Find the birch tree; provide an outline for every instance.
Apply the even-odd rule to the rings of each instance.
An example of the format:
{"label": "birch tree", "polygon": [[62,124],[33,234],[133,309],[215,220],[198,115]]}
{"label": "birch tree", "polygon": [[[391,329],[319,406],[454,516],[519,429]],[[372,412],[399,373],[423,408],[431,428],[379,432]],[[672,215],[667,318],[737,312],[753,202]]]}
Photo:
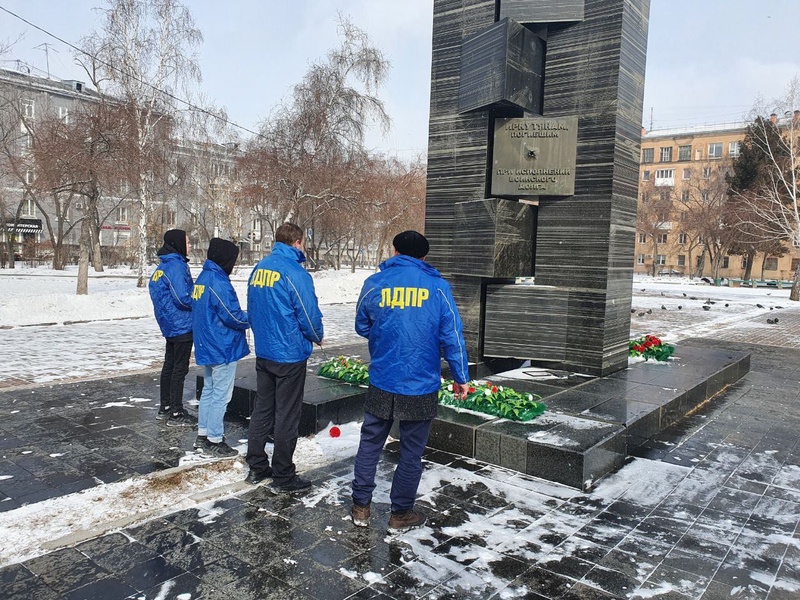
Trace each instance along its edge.
{"label": "birch tree", "polygon": [[[800,246],[800,78],[796,77],[789,82],[783,97],[772,103],[773,119],[763,116],[766,112],[763,105],[755,109],[760,113],[748,128],[743,146],[743,152],[751,152],[759,155],[761,167],[757,175],[751,178],[749,184],[738,186],[734,192],[735,196],[748,209],[739,212],[741,221],[748,229],[750,235],[764,242],[784,240]],[[795,271],[790,300],[800,301],[800,265]]]}
{"label": "birch tree", "polygon": [[100,29],[82,40],[82,53],[77,57],[100,92],[113,95],[126,105],[128,110],[130,153],[128,164],[130,168],[129,183],[135,192],[138,208],[136,267],[138,288],[146,286],[146,267],[148,260],[148,214],[152,209],[158,172],[166,161],[164,154],[168,146],[168,129],[181,108],[176,98],[188,96],[190,86],[200,81],[200,70],[195,52],[202,39],[202,34],[196,27],[189,9],[177,0],[107,0]]}

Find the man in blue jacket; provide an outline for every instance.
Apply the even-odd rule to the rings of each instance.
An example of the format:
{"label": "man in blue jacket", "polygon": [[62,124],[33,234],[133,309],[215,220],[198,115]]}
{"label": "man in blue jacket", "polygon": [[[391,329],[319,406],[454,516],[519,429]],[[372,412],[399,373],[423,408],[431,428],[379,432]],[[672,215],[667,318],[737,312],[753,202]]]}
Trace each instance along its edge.
{"label": "man in blue jacket", "polygon": [[[273,252],[258,263],[251,274],[248,285],[248,312],[255,342],[257,382],[257,394],[249,424],[247,459],[250,470],[245,482],[256,484],[271,476],[271,487],[279,491],[295,491],[310,487],[312,483],[298,476],[292,459],[297,442],[308,358],[312,351],[312,342],[321,345],[323,340],[323,323],[312,279],[301,264],[305,262],[303,230],[291,223],[283,223],[276,231]],[[271,466],[265,447],[268,435],[274,431],[274,446]]]}
{"label": "man in blue jacket", "polygon": [[247,313],[241,309],[238,298],[229,278],[239,253],[238,247],[232,242],[218,238],[211,238],[206,260],[195,284],[192,296],[193,301],[195,356],[196,364],[204,366],[204,383],[199,405],[198,432],[195,448],[204,454],[221,458],[239,455],[237,451],[224,442],[224,415],[232,394],[238,360],[249,354],[245,333],[249,326]]}
{"label": "man in blue jacket", "polygon": [[398,531],[422,525],[427,517],[413,508],[422,472],[421,456],[427,443],[432,422],[436,415],[441,378],[441,352],[448,363],[454,380],[454,394],[463,400],[467,395],[468,365],[461,320],[448,283],[424,260],[430,250],[427,238],[415,231],[405,231],[394,237],[395,255],[380,265],[380,271],[365,281],[358,301],[355,328],[359,335],[368,338],[371,361],[369,367],[370,385],[366,397],[360,443],[355,462],[352,489],[352,519],[356,526],[368,526],[378,461],[394,419],[399,420],[400,444],[400,460],[395,470],[390,493],[391,507],[389,530]]}
{"label": "man in blue jacket", "polygon": [[185,230],[173,229],[164,233],[164,245],[157,251],[161,262],[151,277],[148,285],[156,319],[166,342],[165,356],[160,379],[160,407],[156,417],[160,420],[166,420],[167,426],[193,426],[196,421],[183,407],[184,382],[187,375],[193,342],[192,331],[191,295],[193,283],[188,264],[189,241]]}

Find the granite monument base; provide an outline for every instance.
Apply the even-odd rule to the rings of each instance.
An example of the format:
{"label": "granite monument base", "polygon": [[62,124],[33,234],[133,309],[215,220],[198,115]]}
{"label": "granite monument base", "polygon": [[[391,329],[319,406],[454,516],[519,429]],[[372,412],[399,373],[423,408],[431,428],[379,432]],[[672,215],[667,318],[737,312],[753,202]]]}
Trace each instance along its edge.
{"label": "granite monument base", "polygon": [[[428,446],[584,490],[590,489],[596,481],[620,468],[629,454],[664,429],[677,422],[745,375],[751,366],[749,353],[678,344],[670,363],[639,362],[605,377],[596,377],[544,368],[523,367],[490,375],[481,372],[480,376],[494,383],[541,396],[548,408],[545,414],[529,422],[517,422],[442,406],[431,430]],[[300,425],[300,435],[313,435],[330,425],[362,420],[365,389],[316,376],[316,370],[325,357],[315,355],[310,360]],[[226,416],[246,419],[251,412],[256,388],[255,361],[247,358],[239,363],[233,397]],[[328,354],[368,357],[365,343],[328,350]],[[198,398],[202,388],[202,376],[197,376]]]}

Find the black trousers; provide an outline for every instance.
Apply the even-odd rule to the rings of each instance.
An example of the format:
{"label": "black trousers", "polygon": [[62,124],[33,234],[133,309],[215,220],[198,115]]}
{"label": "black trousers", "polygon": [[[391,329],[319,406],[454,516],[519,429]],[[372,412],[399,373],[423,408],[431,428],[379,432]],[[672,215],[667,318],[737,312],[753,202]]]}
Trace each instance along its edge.
{"label": "black trousers", "polygon": [[171,341],[167,338],[164,362],[161,373],[160,384],[160,402],[161,410],[169,410],[174,413],[183,409],[183,402],[184,382],[189,370],[189,365],[193,341]]}
{"label": "black trousers", "polygon": [[274,430],[274,448],[272,462],[273,482],[280,485],[291,480],[296,473],[293,457],[297,442],[306,374],[307,361],[292,363],[278,363],[260,358],[256,358],[257,392],[248,430],[248,448],[246,458],[249,467],[256,471],[262,471],[270,466],[270,461],[265,449],[268,434]]}

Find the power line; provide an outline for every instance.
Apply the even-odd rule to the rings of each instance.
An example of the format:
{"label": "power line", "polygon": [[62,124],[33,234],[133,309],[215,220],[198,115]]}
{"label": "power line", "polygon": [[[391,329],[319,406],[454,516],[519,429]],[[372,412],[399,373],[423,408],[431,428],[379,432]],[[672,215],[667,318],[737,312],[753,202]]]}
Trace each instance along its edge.
{"label": "power line", "polygon": [[227,124],[258,137],[263,137],[263,135],[226,118],[223,118],[216,114],[168,91],[159,88],[119,68],[104,61],[32,22],[4,7],[0,4],[0,9],[8,14],[50,37],[83,54],[89,57],[108,68],[127,76],[136,81],[174,100],[186,105],[190,109],[203,113]]}

